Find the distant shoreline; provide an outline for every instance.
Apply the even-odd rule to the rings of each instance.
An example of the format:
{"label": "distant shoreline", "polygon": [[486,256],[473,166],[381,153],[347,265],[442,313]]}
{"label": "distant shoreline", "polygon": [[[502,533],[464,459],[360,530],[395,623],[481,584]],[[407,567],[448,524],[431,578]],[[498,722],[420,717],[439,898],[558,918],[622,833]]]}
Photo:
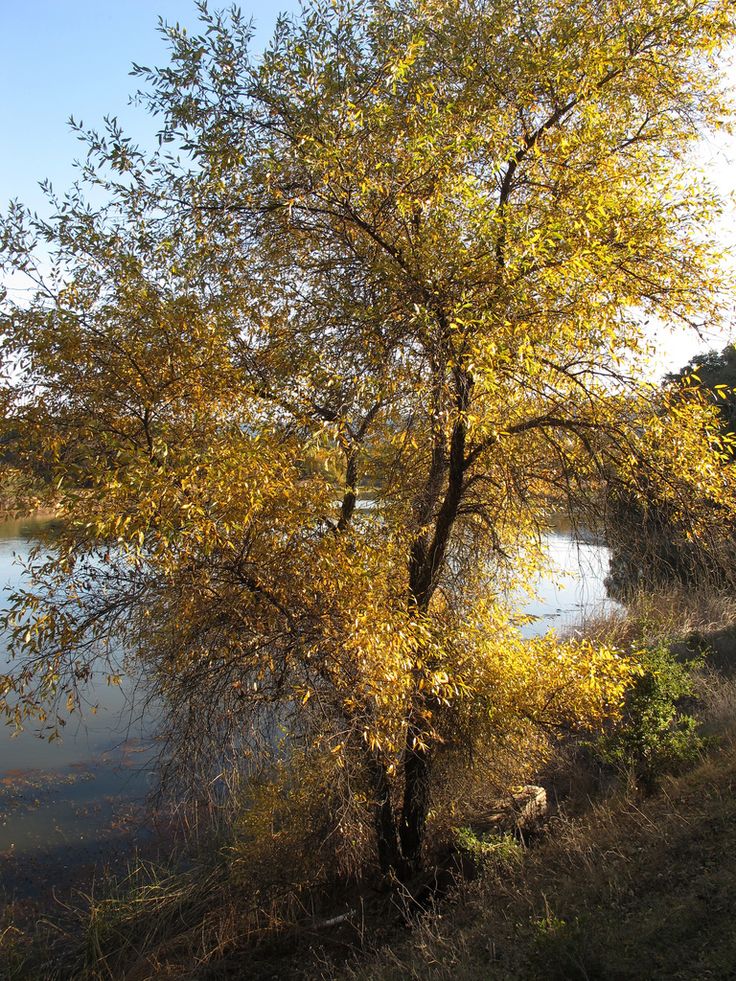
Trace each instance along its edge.
{"label": "distant shoreline", "polygon": [[19,521],[40,521],[57,519],[63,517],[62,512],[59,508],[43,507],[27,510],[15,509],[0,507],[0,521],[4,522]]}

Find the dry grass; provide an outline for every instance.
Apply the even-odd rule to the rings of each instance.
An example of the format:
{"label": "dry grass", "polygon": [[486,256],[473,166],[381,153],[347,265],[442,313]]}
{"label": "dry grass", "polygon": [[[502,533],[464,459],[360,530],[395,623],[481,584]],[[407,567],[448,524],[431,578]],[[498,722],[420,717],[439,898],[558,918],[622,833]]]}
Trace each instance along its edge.
{"label": "dry grass", "polygon": [[546,844],[528,853],[522,869],[515,874],[508,867],[465,892],[457,906],[425,921],[409,941],[374,956],[372,960],[332,975],[353,981],[397,981],[407,979],[446,981],[634,981],[724,979],[733,977],[736,964],[736,934],[732,922],[732,902],[736,887],[736,750],[733,744],[684,777],[667,781],[659,795],[643,803],[625,794],[593,809],[583,820],[557,819]]}
{"label": "dry grass", "polygon": [[729,745],[736,741],[736,685],[736,673],[725,675],[707,662],[695,674],[695,690],[698,701],[698,716],[705,736],[717,739],[721,745]]}
{"label": "dry grass", "polygon": [[695,673],[693,706],[710,747],[697,766],[681,776],[664,778],[658,793],[645,799],[633,784],[619,783],[614,794],[600,798],[601,781],[573,753],[560,755],[557,776],[569,782],[570,809],[555,818],[543,843],[527,851],[522,866],[492,870],[482,882],[461,888],[455,903],[424,919],[411,935],[357,963],[321,976],[353,981],[663,981],[703,981],[736,978],[736,931],[731,920],[736,889],[736,600],[713,591],[699,593],[676,587],[659,596],[639,596],[628,610],[584,624],[584,635],[628,648],[667,643],[684,658],[704,652],[706,661]]}
{"label": "dry grass", "polygon": [[598,639],[625,648],[635,645],[684,642],[696,636],[706,636],[736,628],[736,597],[717,590],[696,589],[680,585],[673,585],[654,594],[643,592],[632,597],[625,608],[611,611],[602,616],[588,618],[574,631],[594,640]]}
{"label": "dry grass", "polygon": [[[620,786],[615,796],[590,804],[600,789],[584,766],[560,762],[576,804],[555,819],[543,843],[526,851],[522,863],[497,862],[480,882],[464,888],[436,914],[414,922],[409,936],[385,897],[374,897],[369,911],[355,889],[331,896],[323,873],[310,892],[284,873],[291,867],[303,870],[303,852],[289,856],[289,849],[299,849],[298,821],[286,822],[293,834],[281,837],[267,863],[279,862],[270,888],[243,841],[175,876],[143,866],[107,897],[91,899],[85,918],[65,927],[66,935],[48,934],[57,946],[36,947],[34,958],[16,957],[7,978],[145,981],[156,978],[339,978],[352,981],[397,981],[401,979],[464,981],[621,981],[736,977],[736,933],[730,923],[731,899],[736,889],[736,602],[717,594],[696,595],[678,588],[656,598],[639,597],[626,616],[618,614],[585,625],[585,633],[626,647],[668,641],[689,650],[713,647],[719,669],[707,665],[698,671],[695,702],[705,733],[719,741],[695,769],[677,779],[666,779],[659,794],[643,802],[633,787]],[[331,916],[348,905],[360,904],[363,921],[349,936],[337,930],[310,930],[310,924]],[[363,942],[384,947],[345,966],[345,956]],[[75,930],[84,935],[84,945],[68,943]],[[342,957],[343,967],[329,967],[327,957]],[[9,951],[18,939],[12,931],[5,936]],[[446,787],[457,790],[451,772]]]}
{"label": "dry grass", "polygon": [[[4,950],[0,942],[0,979],[11,981],[156,981],[160,978],[273,978],[275,964],[289,964],[298,932],[296,926],[314,916],[316,907],[310,904],[309,895],[286,889],[265,897],[231,882],[231,869],[223,863],[208,869],[203,863],[188,871],[173,874],[148,866],[139,866],[106,897],[85,897],[63,922],[40,927],[32,947],[18,948],[20,938],[0,932],[0,941],[8,941]],[[247,974],[239,973],[247,963]]]}

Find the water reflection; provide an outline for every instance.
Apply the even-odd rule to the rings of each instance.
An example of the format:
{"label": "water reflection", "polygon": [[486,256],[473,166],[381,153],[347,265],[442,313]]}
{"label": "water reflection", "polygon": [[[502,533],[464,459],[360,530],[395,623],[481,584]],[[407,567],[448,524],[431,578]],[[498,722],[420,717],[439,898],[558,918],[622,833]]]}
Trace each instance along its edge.
{"label": "water reflection", "polygon": [[535,600],[524,603],[525,612],[536,619],[522,629],[523,636],[529,637],[541,635],[552,628],[561,634],[586,620],[621,607],[606,594],[605,579],[608,573],[609,549],[592,537],[590,541],[574,540],[568,532],[556,532],[545,536],[545,548],[553,570],[550,574],[538,578],[534,584]]}
{"label": "water reflection", "polygon": [[[17,735],[10,726],[0,733],[0,778],[6,770],[40,767],[59,767],[113,753],[116,746],[129,740],[146,738],[146,721],[137,712],[131,684],[119,686],[107,684],[106,673],[100,671],[85,690],[86,711],[82,718],[78,714],[65,717],[66,725],[62,730],[63,738],[50,743],[30,728]],[[45,540],[52,547],[54,522],[26,520],[0,522],[0,594],[4,605],[6,596],[23,584],[23,564],[37,540]],[[12,665],[5,642],[0,640],[0,672]]]}
{"label": "water reflection", "polygon": [[[0,730],[0,880],[6,891],[24,895],[40,884],[30,875],[25,860],[36,859],[35,866],[41,867],[40,855],[55,855],[54,862],[63,869],[70,848],[90,862],[97,861],[99,850],[120,839],[123,828],[131,832],[130,815],[139,814],[150,787],[153,751],[146,720],[138,712],[130,685],[110,686],[102,672],[91,683],[86,692],[87,707],[96,706],[96,713],[75,714],[67,718],[61,738],[50,743],[30,727],[19,734],[6,724]],[[53,522],[30,520],[0,522],[0,584],[3,599],[23,584],[23,564],[39,539],[53,547]],[[0,645],[0,672],[13,666],[4,640]]]}

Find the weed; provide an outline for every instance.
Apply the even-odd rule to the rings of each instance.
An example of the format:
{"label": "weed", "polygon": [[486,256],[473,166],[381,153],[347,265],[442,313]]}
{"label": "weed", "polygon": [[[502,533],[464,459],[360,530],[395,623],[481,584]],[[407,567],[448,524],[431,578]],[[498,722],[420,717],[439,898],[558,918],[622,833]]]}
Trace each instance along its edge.
{"label": "weed", "polygon": [[524,850],[518,840],[511,834],[488,833],[478,832],[469,827],[460,827],[454,830],[454,844],[459,851],[468,855],[478,866],[485,867],[492,865],[518,865],[522,860]]}

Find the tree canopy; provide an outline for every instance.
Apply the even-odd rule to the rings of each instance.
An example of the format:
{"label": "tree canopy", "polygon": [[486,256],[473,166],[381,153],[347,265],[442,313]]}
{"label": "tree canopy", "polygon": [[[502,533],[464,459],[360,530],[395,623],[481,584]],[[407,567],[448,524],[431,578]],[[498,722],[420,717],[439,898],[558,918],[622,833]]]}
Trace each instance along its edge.
{"label": "tree canopy", "polygon": [[736,428],[736,396],[733,392],[736,388],[736,348],[732,345],[728,345],[721,351],[711,350],[692,359],[678,371],[667,375],[666,382],[690,389],[694,384],[706,390],[717,406],[721,420],[721,429],[724,434],[733,433]]}
{"label": "tree canopy", "polygon": [[159,70],[136,65],[145,106],[160,119],[160,148],[146,154],[110,119],[102,132],[79,130],[87,149],[78,186],[54,203],[50,221],[12,204],[0,228],[4,264],[37,283],[33,300],[3,313],[7,414],[51,455],[67,518],[55,553],[36,555],[33,583],[17,597],[12,623],[19,662],[1,682],[5,708],[18,722],[60,693],[74,710],[85,677],[122,642],[169,709],[172,742],[201,748],[204,732],[222,757],[279,724],[294,745],[338,763],[330,770],[372,814],[382,869],[407,874],[419,863],[436,759],[463,742],[513,738],[614,714],[633,666],[617,652],[551,636],[523,643],[507,599],[511,585],[530,580],[541,556],[540,533],[561,506],[580,513],[609,474],[635,483],[642,466],[667,489],[687,487],[731,507],[733,488],[712,460],[716,410],[700,398],[682,400],[675,421],[652,407],[651,388],[636,380],[649,317],[695,327],[717,322],[724,285],[719,248],[707,231],[722,202],[692,165],[692,151],[704,129],[726,124],[731,114],[721,75],[721,52],[734,34],[733,9],[725,0],[665,0],[632,4],[609,0],[314,0],[295,18],[282,17],[262,59],[250,54],[251,28],[237,10],[212,14],[203,3],[199,34],[165,26],[171,62]]}

